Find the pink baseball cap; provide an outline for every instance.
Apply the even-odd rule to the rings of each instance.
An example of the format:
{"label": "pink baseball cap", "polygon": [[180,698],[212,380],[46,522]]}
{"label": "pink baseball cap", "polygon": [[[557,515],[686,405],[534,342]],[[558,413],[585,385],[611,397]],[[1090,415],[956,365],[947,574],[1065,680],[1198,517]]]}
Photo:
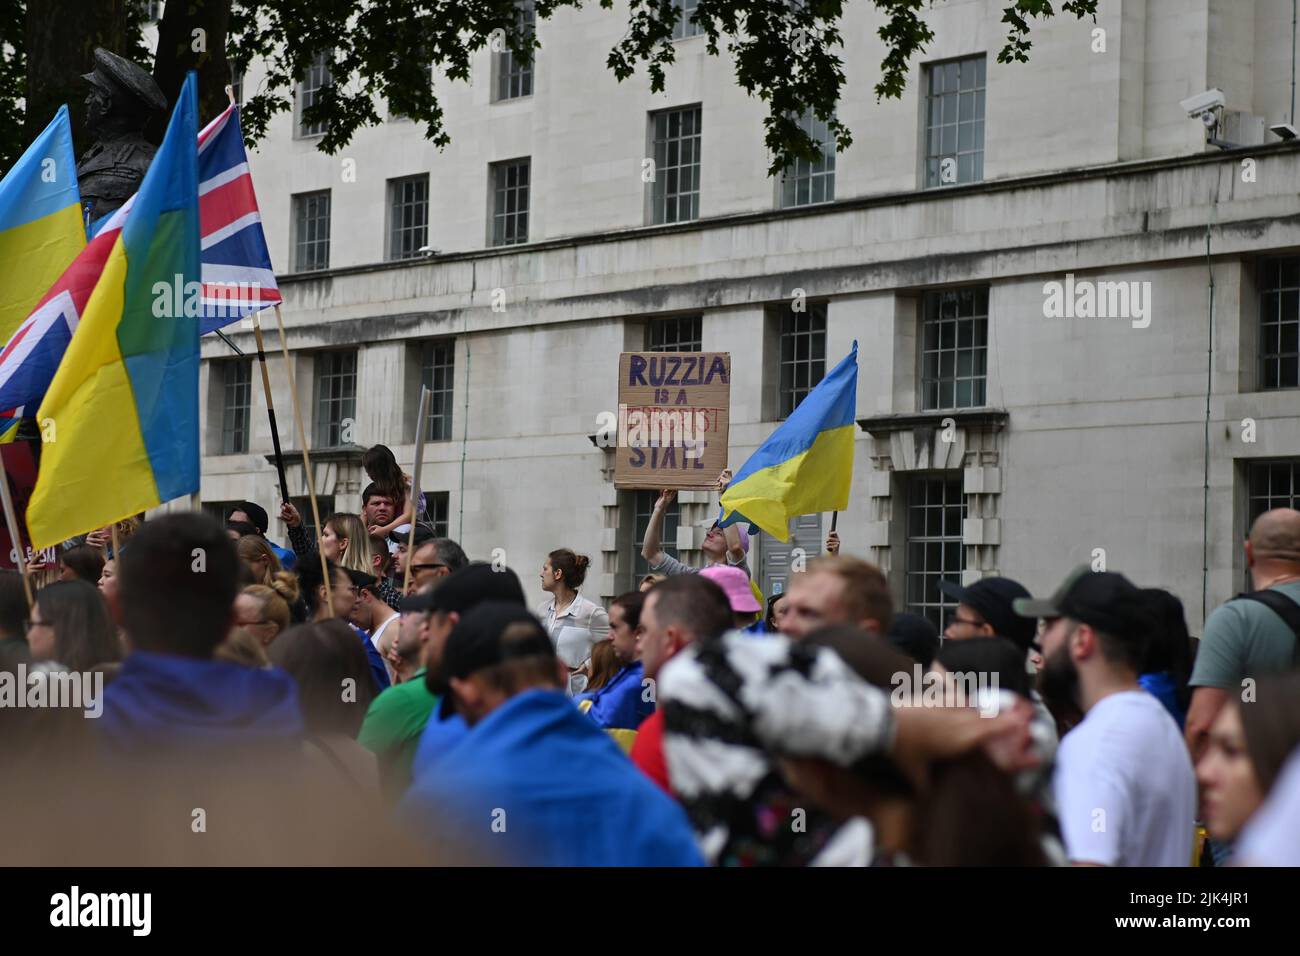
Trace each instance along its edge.
{"label": "pink baseball cap", "polygon": [[724,591],[733,612],[748,613],[759,612],[762,608],[752,592],[748,575],[736,566],[712,565],[701,570],[700,574],[716,583]]}

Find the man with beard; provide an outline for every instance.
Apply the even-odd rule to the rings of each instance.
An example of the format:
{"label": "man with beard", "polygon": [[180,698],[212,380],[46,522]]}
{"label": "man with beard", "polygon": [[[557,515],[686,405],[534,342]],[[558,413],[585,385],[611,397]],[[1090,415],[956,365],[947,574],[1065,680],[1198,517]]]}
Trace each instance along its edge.
{"label": "man with beard", "polygon": [[1138,676],[1152,622],[1143,593],[1123,575],[1079,568],[1046,600],[1019,598],[1013,604],[1018,615],[1045,619],[1046,627],[1041,643],[1044,662],[1039,681],[1046,699],[1074,702],[1085,718],[1063,738],[1057,753],[1054,784],[1062,833],[1070,860],[1076,865],[1185,866],[1191,863],[1197,790],[1192,766],[1176,723],[1156,698],[1139,687]]}

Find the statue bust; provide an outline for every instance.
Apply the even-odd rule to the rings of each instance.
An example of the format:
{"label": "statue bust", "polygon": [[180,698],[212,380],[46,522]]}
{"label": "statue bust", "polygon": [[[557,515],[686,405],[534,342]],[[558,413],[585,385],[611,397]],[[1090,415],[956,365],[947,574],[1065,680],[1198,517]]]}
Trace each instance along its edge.
{"label": "statue bust", "polygon": [[95,142],[81,157],[77,167],[82,204],[89,224],[119,208],[139,187],[157,148],[144,138],[144,129],[153,117],[166,111],[167,101],[153,78],[139,66],[103,48],[95,48],[93,71],[83,77],[91,86],[86,101],[87,128],[95,137]]}

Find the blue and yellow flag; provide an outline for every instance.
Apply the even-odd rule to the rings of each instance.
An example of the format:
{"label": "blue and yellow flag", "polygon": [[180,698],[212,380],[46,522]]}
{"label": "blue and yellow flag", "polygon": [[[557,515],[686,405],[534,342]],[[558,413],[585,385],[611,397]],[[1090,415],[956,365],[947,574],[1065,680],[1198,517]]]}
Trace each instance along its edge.
{"label": "blue and yellow flag", "polygon": [[37,415],[44,441],[38,477],[26,514],[33,547],[44,548],[198,490],[199,483],[198,400],[199,316],[175,308],[200,281],[200,237],[197,183],[197,110],[195,73],[186,77],[163,142],[148,170]]}
{"label": "blue and yellow flag", "polygon": [[857,377],[857,344],[855,340],[851,353],[826,375],[767,440],[750,456],[721,497],[722,514],[719,522],[723,527],[744,520],[782,541],[788,541],[790,519],[802,515],[847,508],[852,477]]}
{"label": "blue and yellow flag", "polygon": [[86,244],[68,109],[62,105],[52,121],[0,181],[0,342],[6,342]]}

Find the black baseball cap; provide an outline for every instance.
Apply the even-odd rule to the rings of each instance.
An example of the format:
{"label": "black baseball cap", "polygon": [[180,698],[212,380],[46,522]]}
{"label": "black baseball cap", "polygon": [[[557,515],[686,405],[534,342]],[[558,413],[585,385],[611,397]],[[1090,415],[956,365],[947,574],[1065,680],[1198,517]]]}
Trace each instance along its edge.
{"label": "black baseball cap", "polygon": [[378,582],[378,578],[374,576],[361,571],[349,568],[342,568],[350,579],[352,586],[362,589],[372,589]]}
{"label": "black baseball cap", "polygon": [[507,567],[497,571],[490,563],[474,562],[444,577],[429,592],[407,596],[402,600],[401,611],[435,611],[456,612],[463,615],[470,609],[483,602],[506,602],[526,608],[526,599],[517,574]]}
{"label": "black baseball cap", "polygon": [[1122,638],[1141,638],[1153,624],[1149,610],[1150,602],[1146,595],[1124,575],[1116,572],[1093,572],[1086,564],[1075,568],[1053,594],[1046,599],[1018,598],[1013,603],[1017,614],[1028,619],[1053,619],[1065,617],[1084,623],[1100,631]]}
{"label": "black baseball cap", "polygon": [[980,579],[968,587],[963,587],[955,582],[941,581],[938,586],[942,593],[975,610],[993,628],[996,635],[1005,637],[1027,650],[1035,639],[1036,627],[1035,621],[1019,615],[1014,608],[1014,602],[1019,599],[1030,599],[1030,593],[1023,585],[1013,579],[995,576]]}
{"label": "black baseball cap", "polygon": [[[434,539],[436,534],[426,525],[416,523],[414,531],[413,550]],[[399,546],[407,545],[410,534],[409,526],[404,525],[388,534],[388,540]]]}
{"label": "black baseball cap", "polygon": [[229,516],[242,511],[247,517],[250,524],[261,534],[265,535],[269,526],[268,514],[263,508],[255,503],[247,501],[241,501],[234,504],[230,509],[227,515],[229,521]]}
{"label": "black baseball cap", "polygon": [[550,639],[538,620],[525,606],[511,601],[488,600],[477,605],[466,613],[449,635],[444,651],[441,670],[445,679],[464,678],[476,672],[515,658],[538,655],[554,657],[555,651]]}

